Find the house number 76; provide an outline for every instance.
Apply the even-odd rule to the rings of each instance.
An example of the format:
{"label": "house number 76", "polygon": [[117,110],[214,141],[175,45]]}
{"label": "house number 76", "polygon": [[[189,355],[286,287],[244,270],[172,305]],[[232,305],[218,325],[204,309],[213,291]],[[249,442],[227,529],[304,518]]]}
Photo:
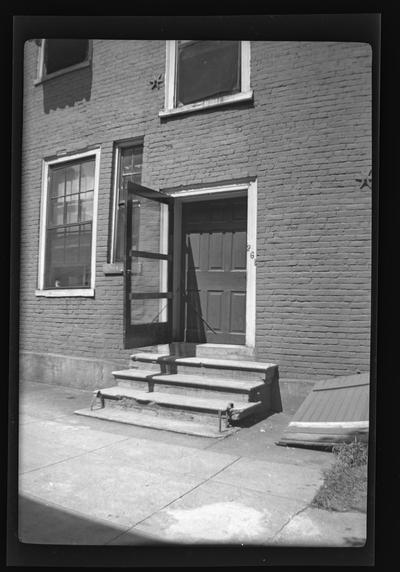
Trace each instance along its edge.
{"label": "house number 76", "polygon": [[254,260],[254,264],[256,265],[255,255],[254,250],[251,250],[251,245],[249,244],[247,244],[247,250],[248,252],[251,251],[250,254],[250,258]]}

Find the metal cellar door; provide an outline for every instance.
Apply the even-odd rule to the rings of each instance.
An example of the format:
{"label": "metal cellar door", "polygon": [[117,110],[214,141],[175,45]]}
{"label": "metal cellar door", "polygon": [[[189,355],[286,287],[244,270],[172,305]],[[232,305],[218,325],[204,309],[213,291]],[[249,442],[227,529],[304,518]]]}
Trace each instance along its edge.
{"label": "metal cellar door", "polygon": [[172,198],[165,194],[134,183],[128,183],[126,210],[125,261],[124,281],[125,301],[125,348],[132,348],[171,342],[172,267],[171,239],[169,231],[173,229],[172,218]]}

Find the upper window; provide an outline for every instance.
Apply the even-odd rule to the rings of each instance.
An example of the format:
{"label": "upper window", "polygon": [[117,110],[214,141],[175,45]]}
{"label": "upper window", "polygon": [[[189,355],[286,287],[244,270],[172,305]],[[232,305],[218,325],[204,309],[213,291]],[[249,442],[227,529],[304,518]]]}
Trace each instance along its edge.
{"label": "upper window", "polygon": [[253,98],[250,88],[250,44],[246,41],[211,41],[176,40],[167,42],[167,61],[165,109],[160,112],[160,116],[184,112]]}
{"label": "upper window", "polygon": [[80,39],[43,39],[40,52],[38,76],[39,81],[83,67],[89,64],[91,56],[91,44],[90,40]]}
{"label": "upper window", "polygon": [[240,91],[240,43],[236,41],[185,41],[179,40],[178,44],[176,106],[186,105],[195,102]]}
{"label": "upper window", "polygon": [[72,295],[79,290],[86,291],[94,287],[94,268],[95,202],[97,190],[96,162],[98,152],[94,155],[92,151],[90,155],[86,153],[71,160],[56,160],[45,164],[45,182],[42,209],[39,284],[39,291],[61,291],[70,290]]}
{"label": "upper window", "polygon": [[[115,262],[120,262],[124,260],[125,252],[125,219],[127,192],[128,182],[133,182],[141,185],[143,148],[142,144],[123,144],[116,147],[116,164],[114,198],[115,196],[113,224],[113,253],[111,258]],[[134,204],[132,212],[133,221],[132,222],[132,247],[137,247],[139,232],[139,204]]]}

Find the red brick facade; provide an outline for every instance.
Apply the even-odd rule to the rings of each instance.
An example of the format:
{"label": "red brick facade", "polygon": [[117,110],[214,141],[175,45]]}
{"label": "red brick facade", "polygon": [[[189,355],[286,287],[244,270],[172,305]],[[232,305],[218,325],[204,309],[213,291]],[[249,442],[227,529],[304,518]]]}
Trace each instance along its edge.
{"label": "red brick facade", "polygon": [[[35,85],[39,47],[35,41],[25,43],[21,221],[21,263],[20,346],[24,376],[39,377],[41,373],[32,369],[35,356],[52,355],[86,359],[92,362],[126,366],[130,350],[123,350],[123,276],[105,276],[102,265],[109,261],[112,206],[114,143],[129,138],[143,138],[143,165],[142,184],[156,189],[213,184],[256,177],[258,198],[256,306],[256,358],[279,364],[281,379],[314,379],[369,370],[370,342],[371,242],[371,190],[356,180],[371,169],[371,50],[368,44],[315,42],[251,42],[251,84],[255,101],[160,119],[159,112],[164,106],[164,86],[152,90],[150,82],[165,72],[165,41],[94,40],[92,65]],[[98,203],[95,298],[49,298],[37,296],[42,161],[62,151],[74,153],[92,146],[101,147]],[[105,379],[86,379],[79,384],[87,386],[107,385],[109,369],[91,369]],[[68,372],[53,362],[51,366],[62,383],[67,383]]]}

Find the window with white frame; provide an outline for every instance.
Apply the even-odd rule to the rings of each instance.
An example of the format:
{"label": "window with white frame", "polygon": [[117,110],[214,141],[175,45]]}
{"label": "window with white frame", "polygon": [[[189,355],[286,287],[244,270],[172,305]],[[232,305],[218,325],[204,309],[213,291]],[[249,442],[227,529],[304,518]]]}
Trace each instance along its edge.
{"label": "window with white frame", "polygon": [[165,109],[160,112],[161,116],[229,103],[251,99],[253,94],[250,88],[250,41],[225,41],[205,40],[201,41],[187,40],[173,40],[167,42],[166,81]]}
{"label": "window with white frame", "polygon": [[98,179],[99,150],[70,157],[44,162],[44,180],[42,200],[39,269],[39,291],[45,292],[54,291],[55,296],[59,292],[70,292],[70,295],[84,295],[89,290],[94,288],[94,274],[96,210]]}
{"label": "window with white frame", "polygon": [[90,65],[92,48],[91,41],[86,39],[42,39],[39,55],[38,78],[38,82],[56,76]]}
{"label": "window with white frame", "polygon": [[[143,150],[143,143],[126,142],[117,146],[115,150],[115,163],[114,198],[114,204],[112,254],[111,258],[113,262],[123,262],[125,254],[125,222],[127,191],[128,182],[133,182],[141,185]],[[133,219],[132,224],[132,246],[136,247],[138,243],[139,229],[139,204],[133,204],[132,215]]]}

